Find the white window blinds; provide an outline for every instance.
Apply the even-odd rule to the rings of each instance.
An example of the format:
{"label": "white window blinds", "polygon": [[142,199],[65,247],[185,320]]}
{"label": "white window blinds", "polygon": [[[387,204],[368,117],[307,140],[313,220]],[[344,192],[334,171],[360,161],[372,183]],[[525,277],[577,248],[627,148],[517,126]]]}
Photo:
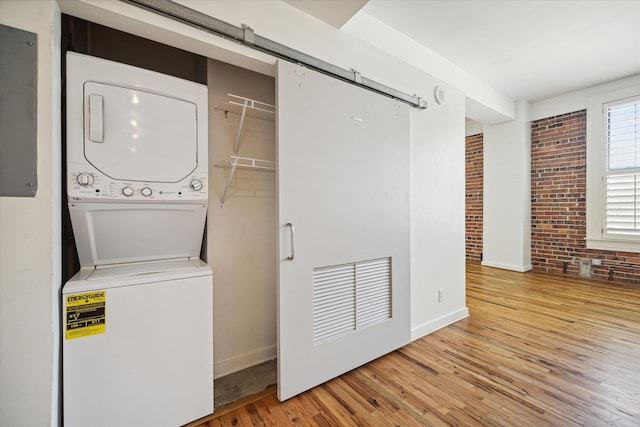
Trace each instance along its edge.
{"label": "white window blinds", "polygon": [[606,218],[603,232],[609,234],[634,236],[640,236],[640,97],[605,104],[603,111],[604,127],[606,134],[607,158],[605,183],[606,187],[605,202]]}

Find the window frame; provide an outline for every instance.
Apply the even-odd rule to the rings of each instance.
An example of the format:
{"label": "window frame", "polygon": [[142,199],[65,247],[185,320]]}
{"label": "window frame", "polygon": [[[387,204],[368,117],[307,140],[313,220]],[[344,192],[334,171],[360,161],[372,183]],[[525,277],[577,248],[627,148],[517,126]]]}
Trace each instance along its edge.
{"label": "window frame", "polygon": [[587,104],[587,166],[586,175],[587,179],[586,192],[586,248],[604,250],[630,252],[640,252],[640,236],[606,232],[606,183],[608,164],[608,146],[606,122],[606,109],[608,105],[634,99],[640,95],[640,84],[589,97]]}

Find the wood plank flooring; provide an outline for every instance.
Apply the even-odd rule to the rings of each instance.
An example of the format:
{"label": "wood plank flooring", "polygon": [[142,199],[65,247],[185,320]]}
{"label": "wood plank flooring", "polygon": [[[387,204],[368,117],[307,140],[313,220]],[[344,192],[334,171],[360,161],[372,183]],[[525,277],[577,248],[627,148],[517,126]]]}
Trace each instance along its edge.
{"label": "wood plank flooring", "polygon": [[235,426],[609,426],[640,426],[640,286],[625,285],[531,272],[519,273],[484,267],[471,262],[467,267],[467,302],[471,316],[414,342],[405,347],[283,403],[278,402],[273,388],[253,397],[221,409],[211,416],[190,425],[194,427]]}

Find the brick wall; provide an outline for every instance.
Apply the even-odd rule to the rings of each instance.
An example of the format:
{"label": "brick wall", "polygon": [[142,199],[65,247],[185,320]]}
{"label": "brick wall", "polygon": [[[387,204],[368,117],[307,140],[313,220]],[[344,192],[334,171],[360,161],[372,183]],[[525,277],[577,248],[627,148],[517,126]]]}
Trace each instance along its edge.
{"label": "brick wall", "polygon": [[532,122],[531,180],[532,264],[534,269],[553,273],[577,275],[580,271],[579,259],[584,258],[602,258],[602,266],[592,266],[592,276],[596,278],[632,283],[640,283],[640,255],[635,253],[589,250],[585,248],[586,222],[586,111],[583,110]]}
{"label": "brick wall", "polygon": [[481,260],[483,241],[483,149],[483,134],[474,135],[466,137],[466,206],[465,210],[466,224],[466,258],[472,260]]}

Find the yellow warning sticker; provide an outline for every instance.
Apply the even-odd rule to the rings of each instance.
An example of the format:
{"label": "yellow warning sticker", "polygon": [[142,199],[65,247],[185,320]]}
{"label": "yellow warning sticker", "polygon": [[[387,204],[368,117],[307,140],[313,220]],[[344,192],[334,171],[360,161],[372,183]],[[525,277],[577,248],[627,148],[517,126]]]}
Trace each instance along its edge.
{"label": "yellow warning sticker", "polygon": [[106,326],[106,292],[102,290],[92,292],[66,295],[66,320],[65,324],[66,328],[65,335],[66,339],[71,339],[104,333]]}

